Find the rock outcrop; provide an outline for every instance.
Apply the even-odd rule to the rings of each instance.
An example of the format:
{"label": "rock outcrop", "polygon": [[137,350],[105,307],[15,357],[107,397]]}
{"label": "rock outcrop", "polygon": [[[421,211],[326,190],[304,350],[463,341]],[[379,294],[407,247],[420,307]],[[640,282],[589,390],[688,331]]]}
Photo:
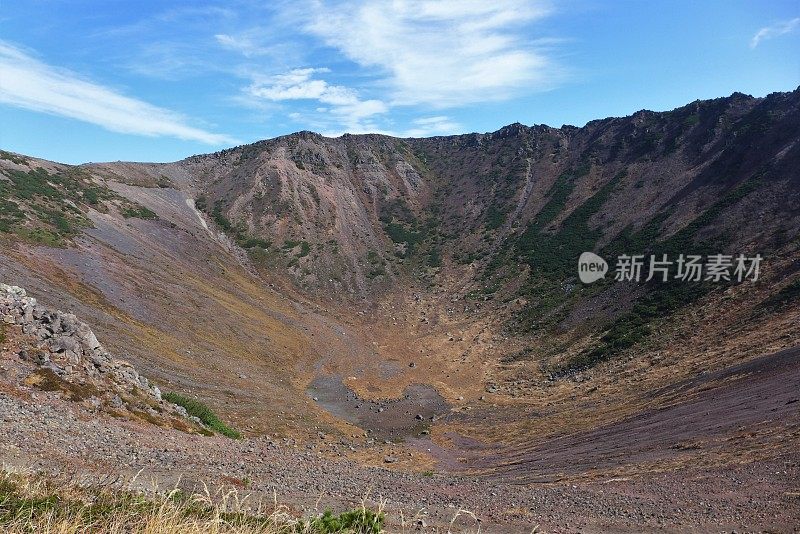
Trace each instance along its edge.
{"label": "rock outcrop", "polygon": [[34,388],[80,402],[89,409],[106,411],[114,415],[147,420],[152,423],[191,428],[185,409],[162,399],[160,389],[152,384],[129,363],[115,358],[104,349],[89,326],[78,320],[74,314],[52,309],[39,304],[36,299],[27,295],[25,289],[0,283],[0,341],[4,375],[11,378],[12,383],[23,388]]}

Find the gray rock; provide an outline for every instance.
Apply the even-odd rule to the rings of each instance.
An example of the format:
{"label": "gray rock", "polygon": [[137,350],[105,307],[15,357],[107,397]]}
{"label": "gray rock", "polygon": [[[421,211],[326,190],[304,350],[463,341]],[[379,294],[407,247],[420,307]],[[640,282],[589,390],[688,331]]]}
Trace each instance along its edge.
{"label": "gray rock", "polygon": [[52,351],[57,352],[65,352],[70,351],[76,353],[80,350],[80,345],[78,341],[73,337],[69,336],[61,336],[54,338],[50,341],[50,347]]}

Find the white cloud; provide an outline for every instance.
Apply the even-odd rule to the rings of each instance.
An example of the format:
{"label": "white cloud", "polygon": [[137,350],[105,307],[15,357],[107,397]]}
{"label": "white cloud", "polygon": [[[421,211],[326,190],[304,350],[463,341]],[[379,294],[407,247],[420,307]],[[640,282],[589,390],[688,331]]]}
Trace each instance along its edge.
{"label": "white cloud", "polygon": [[800,17],[789,20],[780,22],[760,29],[752,38],[750,42],[750,47],[753,48],[757,47],[761,41],[786,34],[800,28]]}
{"label": "white cloud", "polygon": [[434,116],[415,119],[413,122],[414,126],[401,134],[402,137],[422,137],[434,135],[446,135],[455,133],[461,130],[461,125],[453,121],[448,116]]}
{"label": "white cloud", "polygon": [[522,91],[549,89],[563,79],[564,71],[548,57],[541,47],[543,42],[530,39],[530,23],[545,17],[552,12],[547,4],[537,0],[498,0],[490,3],[480,0],[374,0],[367,2],[348,2],[330,3],[319,0],[311,4],[311,21],[305,29],[363,67],[375,69],[391,92],[392,104],[425,104],[444,107],[511,98]]}
{"label": "white cloud", "polygon": [[27,109],[76,119],[98,125],[115,132],[148,136],[166,136],[216,145],[234,143],[232,139],[224,135],[211,133],[188,125],[186,118],[179,114],[118,93],[113,90],[83,79],[71,71],[50,66],[39,61],[13,45],[0,40],[0,103]]}
{"label": "white cloud", "polygon": [[371,99],[362,100],[356,91],[348,87],[330,84],[326,81],[315,77],[315,75],[330,72],[325,68],[304,68],[292,70],[286,73],[255,81],[246,90],[250,96],[272,101],[313,100],[328,107],[316,107],[317,113],[330,115],[330,119],[351,129],[361,131],[372,126],[366,120],[378,114],[386,113],[389,109],[385,103],[379,100]]}
{"label": "white cloud", "polygon": [[214,37],[217,43],[226,49],[241,53],[245,57],[249,58],[266,55],[272,52],[272,49],[258,44],[255,39],[247,35],[235,36],[227,34],[216,34]]}

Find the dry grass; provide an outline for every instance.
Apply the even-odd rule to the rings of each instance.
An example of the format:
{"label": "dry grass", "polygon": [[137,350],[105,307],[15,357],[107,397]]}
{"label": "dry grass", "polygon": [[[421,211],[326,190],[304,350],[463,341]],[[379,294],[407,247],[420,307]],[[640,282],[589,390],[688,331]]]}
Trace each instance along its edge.
{"label": "dry grass", "polygon": [[337,516],[330,513],[315,518],[303,519],[293,516],[287,507],[276,503],[253,503],[232,488],[187,495],[178,488],[166,493],[154,491],[147,493],[130,490],[130,483],[122,483],[117,479],[89,484],[79,482],[63,476],[52,477],[4,471],[0,475],[0,531],[9,533],[66,534],[89,532],[163,534],[278,534],[299,533],[316,534],[343,532],[378,534],[382,532],[384,517],[381,510],[374,511],[364,506]]}

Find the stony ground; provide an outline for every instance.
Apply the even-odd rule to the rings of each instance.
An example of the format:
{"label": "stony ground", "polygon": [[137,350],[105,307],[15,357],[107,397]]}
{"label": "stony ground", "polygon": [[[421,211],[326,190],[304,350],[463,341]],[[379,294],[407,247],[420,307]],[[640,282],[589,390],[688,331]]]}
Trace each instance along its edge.
{"label": "stony ground", "polygon": [[137,475],[137,483],[149,487],[155,480],[162,486],[196,487],[201,483],[234,486],[256,498],[272,499],[273,491],[280,502],[290,504],[299,512],[356,505],[369,492],[369,501],[385,499],[390,518],[389,531],[414,530],[424,524],[424,530],[446,531],[459,510],[470,510],[476,519],[465,513],[456,518],[451,531],[530,532],[536,525],[543,532],[639,532],[645,530],[727,532],[755,531],[794,532],[800,523],[800,452],[788,450],[773,459],[748,462],[746,458],[732,459],[728,465],[703,468],[688,466],[660,473],[656,471],[639,475],[514,485],[482,477],[424,473],[411,474],[378,467],[366,467],[345,459],[333,459],[326,453],[333,445],[322,439],[314,450],[288,440],[274,440],[267,437],[240,440],[194,435],[141,422],[121,421],[41,392],[10,392],[7,387],[0,395],[0,456],[5,465],[40,470],[65,470],[82,476]]}

